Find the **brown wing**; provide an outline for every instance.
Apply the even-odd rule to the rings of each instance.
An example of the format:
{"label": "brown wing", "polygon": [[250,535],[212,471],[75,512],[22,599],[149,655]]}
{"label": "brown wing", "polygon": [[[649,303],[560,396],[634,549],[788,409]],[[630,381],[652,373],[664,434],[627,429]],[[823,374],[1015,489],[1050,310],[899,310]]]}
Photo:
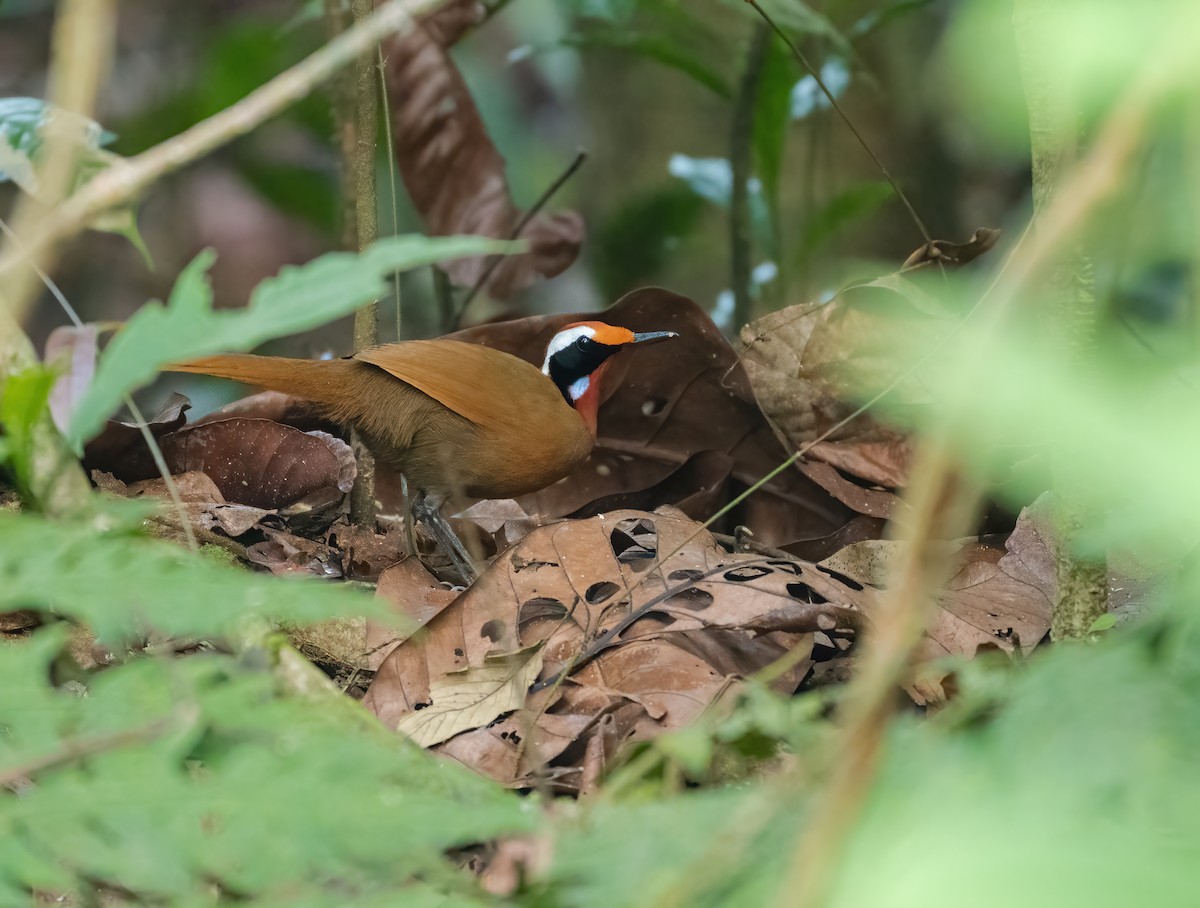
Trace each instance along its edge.
{"label": "brown wing", "polygon": [[372,364],[425,393],[459,415],[482,427],[492,423],[511,407],[528,406],[530,402],[552,394],[565,405],[552,383],[536,368],[515,356],[481,345],[442,339],[407,341],[370,348],[355,355],[356,359]]}
{"label": "brown wing", "polygon": [[421,392],[472,423],[476,430],[456,463],[458,484],[472,495],[509,497],[540,489],[562,477],[588,456],[594,440],[583,419],[564,399],[554,384],[533,365],[512,355],[479,345],[441,339],[425,341],[409,341],[372,348],[357,354],[355,358],[380,369]]}

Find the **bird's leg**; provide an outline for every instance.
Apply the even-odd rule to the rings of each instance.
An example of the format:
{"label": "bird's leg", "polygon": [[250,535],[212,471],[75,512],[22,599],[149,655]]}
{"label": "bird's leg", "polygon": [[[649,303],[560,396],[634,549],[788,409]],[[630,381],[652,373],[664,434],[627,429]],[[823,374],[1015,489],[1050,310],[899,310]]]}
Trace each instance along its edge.
{"label": "bird's leg", "polygon": [[429,500],[424,492],[418,492],[413,500],[412,511],[415,519],[425,523],[468,585],[474,582],[479,576],[478,568],[462,542],[441,512],[440,505]]}

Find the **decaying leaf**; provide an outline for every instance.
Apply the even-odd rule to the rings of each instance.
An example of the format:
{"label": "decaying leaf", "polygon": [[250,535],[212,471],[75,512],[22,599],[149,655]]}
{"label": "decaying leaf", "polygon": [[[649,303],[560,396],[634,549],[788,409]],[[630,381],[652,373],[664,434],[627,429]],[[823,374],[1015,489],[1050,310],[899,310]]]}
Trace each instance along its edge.
{"label": "decaying leaf", "polygon": [[402,718],[396,725],[396,730],[406,735],[419,745],[428,747],[446,740],[463,731],[486,725],[496,718],[523,705],[529,687],[542,668],[542,646],[538,644],[512,653],[488,653],[480,666],[472,666],[431,679],[428,688],[429,700]]}
{"label": "decaying leaf", "polygon": [[[887,389],[891,407],[921,408],[928,396],[920,371],[909,370],[958,324],[958,315],[911,278],[921,262],[963,263],[989,249],[998,235],[997,231],[978,230],[970,243],[958,247],[939,240],[920,249],[899,272],[846,288],[830,303],[793,306],[767,315],[742,329],[743,361],[757,400],[781,440],[791,451],[810,444],[838,427],[808,451],[807,456],[867,482],[894,489],[904,484],[912,456],[906,433],[864,412],[850,419],[863,399]],[[826,486],[835,496],[837,486]]]}
{"label": "decaying leaf", "polygon": [[[116,420],[109,420],[101,432],[85,446],[83,461],[85,468],[113,474],[125,474],[127,464],[131,462],[139,463],[152,462],[141,432],[136,422]],[[147,425],[152,435],[157,438],[174,431],[183,425],[186,418],[185,413],[191,406],[187,398],[177,393],[172,393],[153,416],[148,420]],[[146,473],[143,467],[140,478],[145,478]]]}
{"label": "decaying leaf", "polygon": [[966,243],[957,244],[941,240],[933,240],[919,248],[906,259],[901,268],[902,272],[935,265],[958,266],[966,264],[993,248],[1000,236],[1001,230],[994,228],[979,228]]}
{"label": "decaying leaf", "polygon": [[437,581],[417,558],[407,558],[383,571],[377,586],[376,597],[388,602],[399,626],[370,621],[367,625],[367,667],[374,672],[399,644],[425,625],[458,597],[458,593]]}
{"label": "decaying leaf", "polygon": [[[202,472],[210,477],[226,501],[266,509],[284,508],[315,496],[319,503],[327,506],[330,495],[338,500],[353,484],[356,466],[348,444],[324,432],[305,433],[291,427],[261,419],[233,418],[212,423],[186,427],[160,437],[159,443],[171,473]],[[157,470],[145,448],[132,455],[128,453],[113,472],[125,482],[157,477]]]}
{"label": "decaying leaf", "polygon": [[795,647],[807,648],[808,656],[776,682],[780,689],[795,689],[812,666],[814,645],[836,658],[849,644],[871,592],[857,589],[804,562],[725,552],[707,532],[676,510],[659,513],[623,511],[539,527],[497,559],[472,587],[436,615],[419,635],[400,644],[382,664],[363,702],[391,727],[411,727],[438,680],[483,667],[494,653],[516,653],[541,644],[543,666],[528,703],[485,727],[461,727],[436,748],[507,785],[529,784],[534,776],[565,790],[578,791],[586,778],[626,743],[687,725],[734,677],[753,673]]}
{"label": "decaying leaf", "polygon": [[[926,638],[918,653],[918,662],[927,663],[948,655],[973,657],[982,651],[996,650],[1010,652],[1019,647],[1024,651],[1032,650],[1048,633],[1057,592],[1055,557],[1045,497],[1023,511],[1003,550],[971,540],[944,543],[944,556],[960,566],[938,596],[939,608],[926,630]],[[820,562],[818,566],[831,574],[869,588],[884,589],[896,558],[902,552],[901,543],[877,539],[852,544]],[[940,684],[946,674],[926,671],[909,691],[925,706],[946,699]]]}
{"label": "decaying leaf", "polygon": [[[510,196],[503,159],[494,146],[467,87],[447,49],[479,17],[481,5],[471,0],[451,0],[418,26],[384,44],[386,70],[396,161],[408,192],[430,235],[471,234],[508,239],[522,216]],[[489,278],[486,289],[493,298],[506,298],[541,277],[554,277],[574,262],[585,234],[581,218],[573,211],[537,214],[521,233],[530,251],[502,261]],[[482,276],[488,264],[487,258],[460,259],[445,266],[453,283],[472,287]]]}
{"label": "decaying leaf", "polygon": [[370,582],[378,581],[383,573],[405,558],[406,552],[403,532],[393,529],[381,533],[351,524],[344,517],[339,519],[325,532],[325,543],[341,552],[343,575],[348,579]]}
{"label": "decaying leaf", "polygon": [[61,326],[53,330],[47,339],[43,359],[48,364],[59,366],[62,370],[51,393],[49,404],[52,417],[59,430],[65,434],[74,410],[85,394],[95,372],[97,353],[97,329],[95,325],[87,324],[82,326]]}
{"label": "decaying leaf", "polygon": [[343,576],[340,553],[336,549],[316,541],[269,527],[258,527],[266,539],[249,546],[246,551],[246,557],[251,563],[260,565],[276,575],[302,574],[329,579],[337,579]]}

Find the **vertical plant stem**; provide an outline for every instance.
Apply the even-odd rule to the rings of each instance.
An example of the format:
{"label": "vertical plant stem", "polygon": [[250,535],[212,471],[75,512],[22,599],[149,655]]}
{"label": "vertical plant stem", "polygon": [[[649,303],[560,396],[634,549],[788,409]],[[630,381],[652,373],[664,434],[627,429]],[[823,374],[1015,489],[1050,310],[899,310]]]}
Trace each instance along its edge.
{"label": "vertical plant stem", "polygon": [[[1015,0],[1014,17],[1018,51],[1029,109],[1035,228],[1043,212],[1052,205],[1064,179],[1079,157],[1080,118],[1073,87],[1057,73],[1055,63],[1073,36],[1063,32],[1054,5],[1035,0]],[[1053,457],[1058,543],[1056,565],[1058,592],[1050,631],[1055,640],[1086,637],[1096,619],[1107,610],[1107,559],[1079,553],[1080,533],[1100,518],[1081,503],[1073,464],[1063,462],[1056,452]],[[1048,275],[1047,287],[1051,305],[1042,307],[1048,335],[1065,356],[1082,366],[1091,343],[1097,313],[1091,265],[1082,241],[1076,242],[1061,255]]]}
{"label": "vertical plant stem", "polygon": [[[353,166],[358,250],[362,251],[375,242],[378,234],[376,175],[376,141],[378,133],[379,99],[375,78],[375,55],[364,55],[355,62],[356,104],[356,146]],[[351,520],[358,525],[370,529],[374,528],[376,512],[375,481],[375,464],[373,456],[358,433],[353,433],[352,444],[358,466],[357,478],[351,492],[350,511]],[[358,351],[376,345],[379,339],[378,302],[374,300],[354,315],[354,350]],[[374,0],[351,0],[352,15],[356,23],[366,20],[373,13]]]}
{"label": "vertical plant stem", "polygon": [[[111,59],[115,26],[115,0],[62,0],[55,20],[52,43],[48,99],[56,107],[84,117],[92,117],[98,92],[106,80]],[[75,181],[80,149],[84,146],[81,126],[60,120],[52,134],[47,136],[37,175],[39,198],[19,195],[11,219],[12,230],[17,237],[34,235],[70,192]],[[16,268],[0,274],[0,304],[20,322],[40,284],[33,268]],[[52,270],[56,245],[49,244],[31,259],[33,264],[47,271]],[[10,240],[0,247],[5,254],[15,253]]]}
{"label": "vertical plant stem", "polygon": [[874,780],[884,736],[898,686],[910,669],[912,657],[936,604],[936,595],[953,568],[946,558],[943,541],[968,534],[982,500],[978,489],[963,479],[956,469],[947,438],[936,434],[923,441],[905,497],[912,510],[899,536],[903,544],[886,593],[876,610],[857,675],[846,695],[844,721],[828,779],[804,823],[780,898],[780,905],[814,908],[824,902],[838,859]]}
{"label": "vertical plant stem", "polygon": [[[385,159],[387,163],[388,185],[391,215],[391,236],[399,235],[398,192],[396,177],[397,167],[394,150],[389,98],[386,76],[386,63],[381,46],[377,50],[377,59],[383,132],[385,143]],[[401,272],[395,271],[393,277],[395,334],[397,342],[402,339],[402,325]]]}
{"label": "vertical plant stem", "polygon": [[763,68],[773,35],[769,25],[760,21],[754,25],[734,104],[730,138],[731,195],[730,200],[730,252],[732,289],[735,301],[733,324],[737,329],[753,320],[753,304],[751,280],[753,248],[748,183],[752,168],[752,148],[755,112]]}
{"label": "vertical plant stem", "polygon": [[[375,146],[378,130],[379,103],[375,72],[378,49],[373,47],[374,53],[364,53],[356,59],[353,71],[339,79],[334,90],[334,107],[337,124],[337,138],[343,161],[342,195],[343,243],[348,249],[362,251],[377,239],[377,199],[375,173]],[[359,526],[373,529],[376,513],[374,458],[356,431],[350,439],[358,467],[358,473],[350,498],[351,520]],[[348,10],[345,2],[326,0],[326,13],[328,24],[335,35],[367,19],[373,11],[373,0],[350,0]],[[359,351],[378,343],[378,303],[374,301],[355,313],[352,349]]]}

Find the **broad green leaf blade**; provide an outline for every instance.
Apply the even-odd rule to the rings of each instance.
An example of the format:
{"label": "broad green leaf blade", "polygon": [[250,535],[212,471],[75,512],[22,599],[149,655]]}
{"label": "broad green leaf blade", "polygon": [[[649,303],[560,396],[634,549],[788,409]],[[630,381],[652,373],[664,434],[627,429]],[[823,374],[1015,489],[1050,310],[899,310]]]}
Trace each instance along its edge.
{"label": "broad green leaf blade", "polygon": [[72,423],[70,439],[77,449],[98,431],[127,393],[153,379],[164,364],[216,353],[247,350],[274,338],[310,329],[352,312],[386,293],[385,277],[395,272],[465,256],[522,252],[523,244],[478,237],[433,238],[411,235],[385,238],[360,255],[333,252],[301,267],[285,267],[278,276],[261,282],[244,310],[212,312],[212,292],[206,275],[214,257],[210,251],[202,253],[183,271],[166,307],[153,301],[140,308],[111,342],[101,358],[97,374]]}
{"label": "broad green leaf blade", "polygon": [[763,63],[754,115],[753,138],[756,171],[763,184],[766,198],[774,215],[778,211],[780,176],[791,111],[790,95],[796,80],[796,66],[790,53],[782,41],[772,37]]}
{"label": "broad green leaf blade", "polygon": [[[470,890],[443,855],[445,850],[496,837],[530,833],[540,821],[529,802],[448,762],[438,760],[380,729],[354,724],[307,701],[279,695],[271,673],[231,656],[212,654],[170,660],[135,658],[87,678],[86,698],[52,686],[50,665],[66,634],[41,631],[30,641],[0,649],[0,776],[31,775],[35,782],[0,808],[0,896],[25,887],[92,891],[97,884],[122,887],[137,904],[211,905],[214,885],[248,903],[288,905],[411,904],[469,905],[471,901],[435,900],[436,890]],[[390,892],[390,903],[357,897]]]}
{"label": "broad green leaf blade", "polygon": [[529,688],[541,670],[543,659],[542,644],[507,654],[488,654],[483,666],[473,666],[431,680],[429,686],[431,702],[423,708],[407,714],[398,724],[396,730],[406,735],[419,745],[427,747],[440,743],[462,732],[484,726],[503,714],[523,706]]}
{"label": "broad green leaf blade", "polygon": [[3,427],[6,439],[7,457],[19,488],[28,492],[33,479],[34,436],[36,425],[46,417],[50,393],[56,379],[56,371],[40,366],[35,366],[8,377],[4,382],[0,394],[0,423]]}
{"label": "broad green leaf blade", "polygon": [[883,181],[867,181],[852,186],[835,196],[810,215],[801,240],[801,247],[807,253],[811,253],[832,239],[838,232],[871,215],[891,198],[895,192],[890,185]]}
{"label": "broad green leaf blade", "polygon": [[76,523],[55,522],[31,515],[0,513],[0,611],[22,608],[45,608],[88,624],[102,641],[117,644],[149,628],[171,635],[217,636],[231,632],[246,618],[263,616],[299,624],[339,615],[358,615],[377,611],[373,600],[340,586],[307,580],[287,580],[244,572],[189,553],[170,543],[145,538],[124,530],[105,530],[106,518]]}
{"label": "broad green leaf blade", "polygon": [[565,36],[555,46],[570,47],[582,49],[602,48],[626,51],[654,61],[683,73],[721,98],[728,99],[732,98],[732,91],[724,74],[712,66],[701,56],[691,52],[672,35],[647,34],[616,28],[593,28],[582,33]]}
{"label": "broad green leaf blade", "polygon": [[[759,0],[759,4],[776,25],[792,36],[793,40],[815,36],[825,39],[838,51],[849,55],[851,49],[849,41],[829,18],[801,0]],[[743,0],[724,0],[725,4],[737,8],[746,15],[760,21],[760,14]]]}

